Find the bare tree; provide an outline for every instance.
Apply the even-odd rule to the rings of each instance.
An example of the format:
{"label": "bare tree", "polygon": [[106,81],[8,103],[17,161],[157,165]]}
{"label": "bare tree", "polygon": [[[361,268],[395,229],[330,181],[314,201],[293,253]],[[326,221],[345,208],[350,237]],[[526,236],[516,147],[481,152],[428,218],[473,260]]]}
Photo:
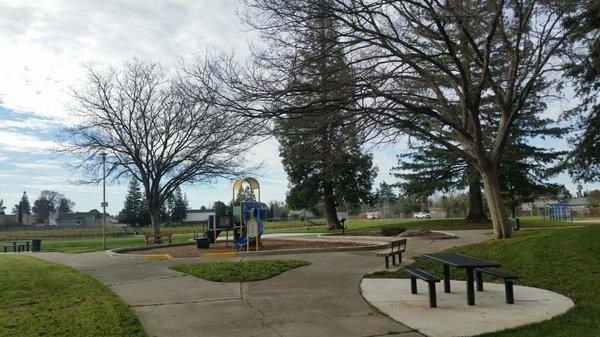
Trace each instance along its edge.
{"label": "bare tree", "polygon": [[[260,60],[254,69],[224,77],[232,91],[238,91],[241,98],[235,104],[248,100],[248,114],[261,114],[260,100],[268,104],[270,99],[282,96],[283,85],[275,72],[264,66],[283,62],[290,67],[287,71],[294,73],[286,53],[269,53],[270,48],[278,51],[295,48],[289,37],[302,32],[310,18],[321,15],[335,20],[339,39],[345,55],[354,70],[357,89],[355,99],[359,104],[355,113],[383,130],[407,134],[419,140],[436,143],[471,160],[482,178],[496,238],[511,237],[510,224],[498,180],[499,166],[518,116],[540,112],[524,108],[525,101],[536,93],[534,89],[541,78],[551,82],[542,99],[556,88],[552,80],[560,69],[560,55],[573,32],[561,24],[567,16],[578,14],[584,1],[550,0],[378,0],[246,0],[251,11],[246,20],[268,37],[265,52],[256,54]],[[268,95],[260,90],[261,84],[277,95]],[[270,114],[286,113],[283,109]]]}
{"label": "bare tree", "polygon": [[130,176],[142,183],[147,201],[156,243],[161,243],[160,222],[160,209],[169,196],[183,183],[205,183],[221,177],[232,178],[245,173],[248,169],[243,160],[244,152],[255,144],[255,133],[247,131],[258,128],[245,118],[226,110],[216,108],[211,102],[216,102],[203,88],[185,78],[171,75],[161,65],[135,60],[119,68],[101,72],[90,68],[87,83],[80,89],[73,91],[74,104],[73,109],[78,118],[75,125],[62,131],[63,151],[76,156],[80,159],[74,166],[89,174],[92,182],[100,182],[102,162],[99,153],[107,152],[107,176],[117,179],[123,176]]}

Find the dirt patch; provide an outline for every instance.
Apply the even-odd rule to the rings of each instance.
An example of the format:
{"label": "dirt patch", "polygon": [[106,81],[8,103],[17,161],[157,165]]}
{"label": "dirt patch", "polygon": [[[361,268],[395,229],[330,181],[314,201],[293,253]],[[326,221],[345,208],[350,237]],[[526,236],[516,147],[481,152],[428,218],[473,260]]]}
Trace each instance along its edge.
{"label": "dirt patch", "polygon": [[[263,239],[260,247],[260,251],[281,250],[308,249],[313,248],[337,248],[348,247],[371,246],[372,244],[367,243],[345,242],[313,241],[274,239]],[[195,244],[181,246],[165,247],[150,249],[124,252],[127,254],[140,254],[144,255],[159,254],[168,254],[175,258],[183,258],[198,257],[205,253],[215,253],[236,251],[230,241],[228,245],[224,242],[217,242],[216,246],[211,245],[211,248],[205,249],[198,249]],[[255,248],[251,245],[251,249]]]}

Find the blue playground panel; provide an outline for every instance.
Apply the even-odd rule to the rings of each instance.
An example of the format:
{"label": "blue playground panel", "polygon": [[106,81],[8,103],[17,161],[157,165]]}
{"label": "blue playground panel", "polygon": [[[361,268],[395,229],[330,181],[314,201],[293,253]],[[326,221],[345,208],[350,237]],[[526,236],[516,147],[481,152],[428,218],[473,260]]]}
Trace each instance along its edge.
{"label": "blue playground panel", "polygon": [[235,247],[245,246],[247,243],[246,222],[252,218],[252,217],[256,219],[259,224],[259,237],[263,234],[264,228],[264,222],[268,213],[269,209],[254,201],[243,201],[242,204],[242,210],[243,231],[240,236],[233,241]]}

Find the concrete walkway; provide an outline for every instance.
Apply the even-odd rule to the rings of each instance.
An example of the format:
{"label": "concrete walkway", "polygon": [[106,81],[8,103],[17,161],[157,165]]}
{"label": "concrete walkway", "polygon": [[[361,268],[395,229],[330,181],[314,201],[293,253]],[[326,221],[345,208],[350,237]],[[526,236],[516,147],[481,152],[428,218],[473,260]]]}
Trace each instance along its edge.
{"label": "concrete walkway", "polygon": [[[376,312],[362,297],[359,289],[362,275],[383,266],[383,259],[376,257],[373,251],[362,252],[344,252],[245,257],[244,260],[271,259],[297,259],[311,261],[311,265],[286,272],[269,280],[246,283],[217,283],[207,281],[167,269],[170,265],[189,262],[200,263],[223,261],[238,261],[243,258],[217,259],[176,259],[168,261],[148,261],[137,258],[114,258],[103,252],[79,254],[41,253],[32,255],[51,261],[71,266],[95,277],[106,284],[129,304],[151,336],[233,336],[237,335],[258,336],[380,336],[395,334],[404,337],[424,336],[412,329]],[[434,241],[410,239],[407,248],[407,257],[443,250],[451,246],[475,243],[491,238],[491,230],[478,231],[454,231],[459,239]]]}

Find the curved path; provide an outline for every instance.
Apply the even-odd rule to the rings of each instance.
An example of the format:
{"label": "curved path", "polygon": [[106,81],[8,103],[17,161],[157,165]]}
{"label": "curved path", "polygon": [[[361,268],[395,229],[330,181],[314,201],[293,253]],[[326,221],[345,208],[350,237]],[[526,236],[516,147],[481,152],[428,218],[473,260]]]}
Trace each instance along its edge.
{"label": "curved path", "polygon": [[[423,335],[376,312],[362,297],[359,289],[362,276],[366,273],[382,267],[383,259],[376,257],[373,251],[359,252],[346,252],[247,257],[242,259],[298,259],[312,261],[311,265],[286,272],[269,280],[246,283],[218,283],[206,281],[168,269],[170,265],[189,262],[239,261],[243,258],[217,259],[178,259],[167,261],[147,261],[139,258],[111,257],[104,252],[77,254],[49,253],[38,253],[33,255],[47,260],[71,266],[95,277],[106,284],[131,306],[150,336],[262,336],[384,336],[393,334],[405,337],[414,337]],[[438,251],[453,246],[480,242],[491,238],[491,231],[486,230],[470,231],[453,231],[460,239],[431,241],[410,239],[407,246],[407,257]]]}

